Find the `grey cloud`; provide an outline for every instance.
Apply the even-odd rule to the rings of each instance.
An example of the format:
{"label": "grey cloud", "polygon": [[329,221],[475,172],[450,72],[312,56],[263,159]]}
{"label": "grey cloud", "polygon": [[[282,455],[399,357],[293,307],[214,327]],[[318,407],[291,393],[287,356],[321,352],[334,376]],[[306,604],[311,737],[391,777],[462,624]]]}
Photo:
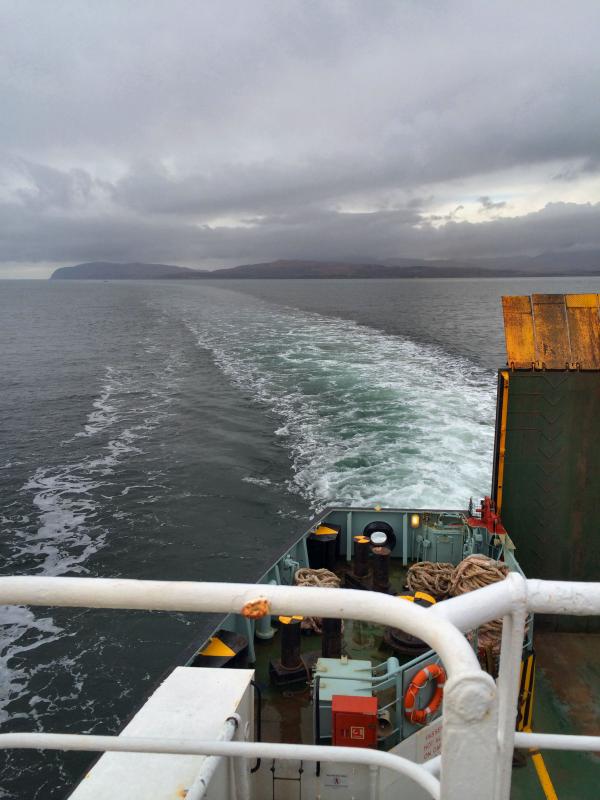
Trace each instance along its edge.
{"label": "grey cloud", "polygon": [[59,216],[55,214],[41,215],[16,204],[0,206],[0,247],[7,261],[35,262],[42,261],[65,264],[88,260],[141,260],[213,267],[230,264],[281,258],[348,259],[367,259],[380,260],[397,257],[463,258],[525,254],[534,255],[550,250],[600,248],[600,204],[557,204],[548,205],[539,212],[516,218],[504,218],[482,223],[454,222],[435,228],[410,209],[356,214],[313,210],[262,218],[249,227],[213,227],[188,223],[177,218],[147,219],[131,215]]}
{"label": "grey cloud", "polygon": [[92,194],[95,188],[106,189],[107,185],[96,182],[86,170],[75,168],[64,171],[41,164],[35,163],[21,159],[14,165],[21,176],[27,180],[28,186],[15,189],[14,195],[27,207],[41,211],[49,209],[81,209],[88,205],[92,198]]}
{"label": "grey cloud", "polygon": [[571,182],[575,181],[583,176],[590,175],[594,175],[600,173],[600,159],[592,158],[587,158],[581,163],[569,166],[562,169],[557,173],[552,176],[552,180],[556,181]]}
{"label": "grey cloud", "polygon": [[600,149],[596,132],[600,118],[598,104],[590,101],[599,76],[590,70],[600,19],[600,7],[592,0],[582,0],[575,10],[553,3],[470,3],[426,5],[385,2],[376,3],[230,2],[220,4],[146,3],[139,7],[115,2],[63,6],[24,2],[4,17],[3,110],[6,123],[0,131],[0,146],[57,152],[69,148],[75,158],[122,157],[127,164],[137,155],[170,157],[207,174],[216,159],[259,164],[263,157],[291,166],[319,153],[324,160],[343,153],[355,163],[397,160],[396,175],[440,172],[440,177],[459,169],[486,169],[536,159],[586,157]]}
{"label": "grey cloud", "polygon": [[486,213],[498,211],[507,207],[506,201],[501,201],[495,202],[488,196],[482,196],[477,199],[481,205],[481,208],[479,209],[479,213]]}
{"label": "grey cloud", "polygon": [[536,255],[548,251],[567,251],[571,249],[591,249],[600,248],[600,203],[549,203],[542,210],[519,217],[501,218],[483,223],[453,222],[438,230],[440,237],[429,252],[438,257],[477,257],[519,254]]}
{"label": "grey cloud", "polygon": [[456,220],[461,211],[464,210],[464,205],[460,204],[446,214],[440,215],[432,214],[426,215],[425,220],[428,222],[444,222],[444,223]]}
{"label": "grey cloud", "polygon": [[[0,34],[1,151],[11,164],[1,196],[0,261],[152,258],[183,263],[275,257],[339,257],[350,253],[436,255],[492,250],[501,236],[514,249],[517,220],[498,228],[460,223],[461,187],[466,181],[511,169],[525,181],[535,165],[567,186],[592,175],[600,161],[600,76],[597,51],[600,3],[583,0],[573,7],[559,2],[399,3],[392,0],[308,3],[303,0],[207,3],[172,2],[47,4],[24,0],[4,12]],[[447,215],[426,218],[438,186],[447,198],[455,191],[456,210]],[[583,246],[583,207],[570,221],[565,210],[563,237]],[[539,239],[540,224],[531,215],[523,220],[523,247],[548,249]],[[501,207],[493,201],[494,186],[476,188],[488,217]],[[371,209],[371,214],[340,214],[343,209]],[[229,227],[210,227],[211,220],[226,220]]]}
{"label": "grey cloud", "polygon": [[160,166],[147,162],[138,164],[112,188],[112,197],[116,203],[142,213],[176,214],[232,214],[251,211],[256,213],[329,201],[345,196],[364,188],[364,175],[359,175],[347,165],[315,160],[310,163],[291,166],[273,163],[250,164],[225,164],[210,172],[176,177]]}

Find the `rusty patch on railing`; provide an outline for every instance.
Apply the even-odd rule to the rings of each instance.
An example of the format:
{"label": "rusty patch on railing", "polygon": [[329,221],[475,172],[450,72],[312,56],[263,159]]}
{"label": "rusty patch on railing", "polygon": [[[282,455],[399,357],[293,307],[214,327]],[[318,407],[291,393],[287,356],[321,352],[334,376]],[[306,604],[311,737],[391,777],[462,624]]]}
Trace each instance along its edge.
{"label": "rusty patch on railing", "polygon": [[251,619],[256,619],[266,616],[270,611],[270,602],[265,598],[260,598],[248,602],[243,606],[241,614],[245,617]]}

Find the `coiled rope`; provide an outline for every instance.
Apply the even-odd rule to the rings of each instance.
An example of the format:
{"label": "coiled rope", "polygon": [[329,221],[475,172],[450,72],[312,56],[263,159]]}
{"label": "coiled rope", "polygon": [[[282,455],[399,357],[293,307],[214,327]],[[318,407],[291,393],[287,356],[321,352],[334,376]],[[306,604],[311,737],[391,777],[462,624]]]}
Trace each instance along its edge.
{"label": "coiled rope", "polygon": [[[474,554],[461,561],[455,568],[451,563],[418,562],[410,567],[407,574],[407,583],[411,592],[424,591],[440,600],[454,596],[458,596],[502,580],[508,575],[509,569],[505,564],[480,554]],[[472,641],[477,638],[478,649],[489,652],[496,659],[500,650],[502,630],[502,619],[496,619],[481,625],[476,632],[468,633],[468,638]]]}
{"label": "coiled rope", "polygon": [[438,600],[447,598],[449,596],[454,570],[454,565],[450,563],[440,562],[419,562],[412,565],[409,569],[407,575],[407,583],[412,594],[421,591],[433,596]]}
{"label": "coiled rope", "polygon": [[463,594],[504,579],[509,572],[508,567],[504,564],[481,554],[473,554],[459,563],[456,567],[452,563],[420,562],[411,565],[407,574],[407,583],[411,592],[423,591],[434,596],[438,600]]}
{"label": "coiled rope", "polygon": [[333,588],[339,588],[341,582],[339,577],[329,570],[324,568],[318,569],[313,569],[304,567],[297,570],[294,576],[294,581],[297,586],[311,586]]}
{"label": "coiled rope", "polygon": [[450,587],[450,596],[458,596],[502,580],[508,575],[509,569],[505,564],[481,554],[473,554],[459,563],[453,571]]}
{"label": "coiled rope", "polygon": [[[294,583],[299,586],[317,587],[326,588],[339,588],[341,583],[340,578],[332,572],[324,568],[318,569],[313,569],[305,567],[297,570],[294,576]],[[305,617],[301,623],[301,628],[308,630],[312,630],[318,634],[322,634],[322,618],[316,617]]]}

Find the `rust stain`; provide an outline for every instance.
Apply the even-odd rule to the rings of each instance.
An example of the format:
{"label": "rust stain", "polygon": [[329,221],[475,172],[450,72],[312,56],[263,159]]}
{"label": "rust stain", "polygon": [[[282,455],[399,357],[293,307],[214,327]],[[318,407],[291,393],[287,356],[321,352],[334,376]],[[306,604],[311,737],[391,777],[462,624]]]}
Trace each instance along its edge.
{"label": "rust stain", "polygon": [[256,619],[266,616],[270,611],[270,602],[265,598],[259,598],[255,600],[247,602],[242,609],[242,615],[247,618],[252,619]]}
{"label": "rust stain", "polygon": [[566,369],[571,362],[571,353],[569,339],[565,300],[563,295],[556,295],[534,294],[532,296],[535,336],[536,362],[548,369]]}
{"label": "rust stain", "polygon": [[529,296],[503,296],[502,301],[503,307],[505,336],[508,365],[517,369],[530,369],[535,359],[535,351],[533,321],[531,302]]}
{"label": "rust stain", "polygon": [[569,328],[571,351],[571,358],[582,370],[594,370],[600,368],[600,320],[597,295],[590,294],[588,295],[566,295],[566,305]]}
{"label": "rust stain", "polygon": [[534,294],[530,297],[526,296],[506,296],[502,298],[508,367],[515,369],[549,369],[556,370],[569,369],[600,370],[600,294],[572,294],[560,295]]}
{"label": "rust stain", "polygon": [[600,634],[591,634],[565,633],[538,631],[535,637],[535,646],[538,657],[538,662],[551,686],[554,694],[561,704],[575,734],[596,736],[600,727],[600,708],[598,702],[600,694]]}

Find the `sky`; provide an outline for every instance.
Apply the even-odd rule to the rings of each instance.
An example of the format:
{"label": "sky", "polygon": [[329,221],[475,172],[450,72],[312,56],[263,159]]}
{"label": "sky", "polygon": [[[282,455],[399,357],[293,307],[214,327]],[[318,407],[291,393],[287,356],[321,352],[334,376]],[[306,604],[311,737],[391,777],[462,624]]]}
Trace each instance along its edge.
{"label": "sky", "polygon": [[91,261],[148,261],[210,268],[285,258],[376,261],[401,257],[462,259],[600,248],[600,3],[596,0],[527,2],[435,0],[277,0],[45,2],[0,0],[0,277],[46,277],[55,266]]}

